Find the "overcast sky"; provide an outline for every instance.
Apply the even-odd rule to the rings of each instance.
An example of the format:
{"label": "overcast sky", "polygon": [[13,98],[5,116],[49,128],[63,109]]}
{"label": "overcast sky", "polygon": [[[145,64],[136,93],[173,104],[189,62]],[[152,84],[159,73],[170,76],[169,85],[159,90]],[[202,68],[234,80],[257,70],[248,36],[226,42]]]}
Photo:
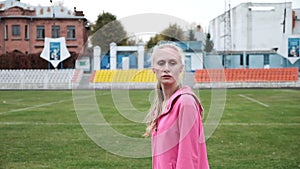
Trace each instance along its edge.
{"label": "overcast sky", "polygon": [[[225,6],[228,11],[229,3],[230,2],[231,9],[241,3],[249,2],[272,3],[292,2],[292,8],[300,8],[300,0],[206,0],[208,1],[200,0],[151,0],[147,1],[141,0],[52,0],[52,4],[49,0],[20,0],[24,3],[36,6],[40,5],[43,6],[50,6],[59,3],[63,3],[63,5],[71,10],[75,7],[79,11],[83,11],[87,19],[91,22],[95,22],[99,14],[103,12],[108,12],[116,16],[122,23],[127,31],[132,32],[146,32],[148,31],[146,27],[152,27],[157,25],[161,25],[158,29],[152,28],[154,32],[167,26],[160,23],[177,18],[173,23],[178,22],[178,18],[185,23],[201,25],[206,31],[209,21],[225,12]],[[169,16],[143,16],[149,13],[161,14]],[[154,22],[150,23],[144,22],[145,20],[150,21],[159,19],[158,24]],[[137,26],[139,29],[134,30]],[[139,18],[135,17],[137,14]],[[123,21],[128,23],[123,23]]]}
{"label": "overcast sky", "polygon": [[[194,23],[202,25],[208,25],[209,21],[221,14],[225,11],[225,1],[227,9],[230,1],[231,7],[234,7],[241,3],[246,2],[293,2],[293,8],[300,8],[300,0],[209,0],[206,1],[202,0],[151,0],[147,1],[141,0],[52,0],[53,3],[63,2],[64,6],[68,7],[71,11],[75,6],[78,10],[83,11],[87,19],[92,22],[96,21],[98,15],[104,11],[112,14],[118,17],[116,19],[121,19],[128,16],[146,13],[158,13],[165,14],[180,18],[190,23]],[[52,6],[50,0],[21,0],[21,2],[33,5]]]}

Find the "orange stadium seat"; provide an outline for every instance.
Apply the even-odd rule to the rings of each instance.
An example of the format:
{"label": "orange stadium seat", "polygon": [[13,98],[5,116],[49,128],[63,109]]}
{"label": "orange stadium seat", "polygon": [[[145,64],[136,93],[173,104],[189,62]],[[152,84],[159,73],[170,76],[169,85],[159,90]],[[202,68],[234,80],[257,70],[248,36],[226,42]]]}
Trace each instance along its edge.
{"label": "orange stadium seat", "polygon": [[195,71],[194,79],[196,83],[207,82],[224,82],[225,80],[228,82],[274,82],[293,81],[297,81],[298,79],[298,68],[271,68],[267,69],[261,68],[250,68],[246,69],[240,68],[236,68],[238,69],[200,69]]}

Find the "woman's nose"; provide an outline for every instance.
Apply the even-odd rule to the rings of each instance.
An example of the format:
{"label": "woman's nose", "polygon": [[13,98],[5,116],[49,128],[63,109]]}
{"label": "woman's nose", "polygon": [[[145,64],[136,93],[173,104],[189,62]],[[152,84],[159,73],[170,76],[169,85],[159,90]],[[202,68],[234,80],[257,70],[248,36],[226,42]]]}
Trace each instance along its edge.
{"label": "woman's nose", "polygon": [[167,63],[164,65],[162,70],[165,72],[170,72],[170,67],[168,63]]}

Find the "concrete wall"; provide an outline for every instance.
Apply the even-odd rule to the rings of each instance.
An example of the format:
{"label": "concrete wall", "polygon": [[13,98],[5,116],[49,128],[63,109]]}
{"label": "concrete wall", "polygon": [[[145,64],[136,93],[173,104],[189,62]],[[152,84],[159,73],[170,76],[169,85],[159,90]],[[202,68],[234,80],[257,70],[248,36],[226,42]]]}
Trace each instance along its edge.
{"label": "concrete wall", "polygon": [[[287,35],[292,34],[292,3],[290,2],[285,3],[243,3],[233,8],[230,12],[231,30],[227,29],[225,26],[225,13],[217,17],[210,22],[209,27],[209,31],[212,35],[212,39],[215,45],[215,49],[218,51],[229,50],[241,51],[250,50],[269,50],[275,47],[279,47],[282,41],[283,27],[282,23],[284,19],[284,9],[286,6],[286,17],[285,34]],[[231,35],[231,47],[226,46],[225,38],[229,35]]]}
{"label": "concrete wall", "polygon": [[[204,64],[205,68],[263,68],[267,65],[264,64],[264,55],[262,54],[251,54],[247,57],[242,54],[239,55],[237,54],[233,55],[225,55],[227,56],[219,55],[208,55],[204,56]],[[297,67],[297,62],[294,64],[290,64],[288,60],[285,58],[277,54],[265,54],[270,57],[269,58],[269,63],[268,67],[271,68],[293,67]],[[240,60],[243,59],[243,61]]]}

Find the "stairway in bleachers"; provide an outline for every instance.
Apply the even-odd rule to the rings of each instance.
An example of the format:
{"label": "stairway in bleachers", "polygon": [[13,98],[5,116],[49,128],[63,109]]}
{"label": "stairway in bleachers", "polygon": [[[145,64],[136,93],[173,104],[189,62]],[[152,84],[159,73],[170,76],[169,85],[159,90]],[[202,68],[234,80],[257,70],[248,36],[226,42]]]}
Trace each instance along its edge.
{"label": "stairway in bleachers", "polygon": [[78,89],[86,89],[91,88],[89,86],[89,82],[92,74],[90,73],[84,73],[82,76],[82,77],[77,88]]}
{"label": "stairway in bleachers", "polygon": [[185,72],[184,75],[183,81],[183,85],[187,85],[191,87],[195,86],[194,85],[194,72]]}

